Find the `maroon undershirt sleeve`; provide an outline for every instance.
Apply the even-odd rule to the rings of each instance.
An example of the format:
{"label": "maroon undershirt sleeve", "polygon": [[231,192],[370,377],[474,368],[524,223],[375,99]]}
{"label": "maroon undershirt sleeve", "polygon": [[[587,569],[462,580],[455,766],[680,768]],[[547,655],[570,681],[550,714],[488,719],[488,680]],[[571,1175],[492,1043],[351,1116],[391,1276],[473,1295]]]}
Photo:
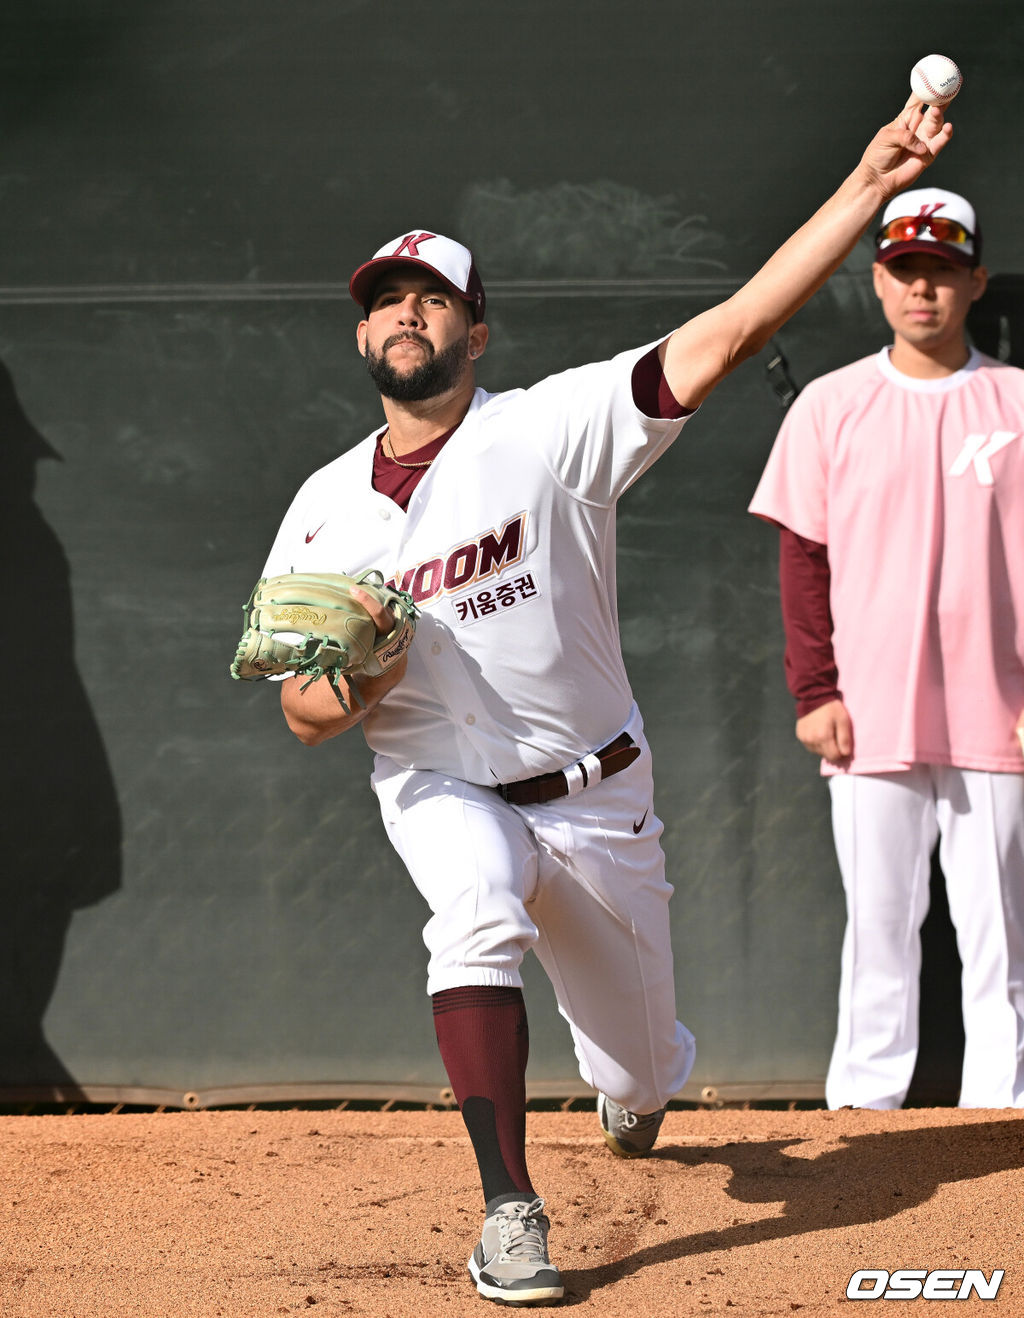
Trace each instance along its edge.
{"label": "maroon undershirt sleeve", "polygon": [[631,380],[634,404],[645,416],[658,419],[677,419],[690,415],[693,410],[681,406],[672,393],[665,378],[658,355],[658,348],[654,347],[634,364]]}
{"label": "maroon undershirt sleeve", "polygon": [[785,527],[780,527],[779,577],[782,614],[786,640],[784,663],[787,685],[796,702],[797,716],[801,717],[832,700],[841,699],[832,639],[833,625],[830,606],[830,569],[827,546],[802,537]]}

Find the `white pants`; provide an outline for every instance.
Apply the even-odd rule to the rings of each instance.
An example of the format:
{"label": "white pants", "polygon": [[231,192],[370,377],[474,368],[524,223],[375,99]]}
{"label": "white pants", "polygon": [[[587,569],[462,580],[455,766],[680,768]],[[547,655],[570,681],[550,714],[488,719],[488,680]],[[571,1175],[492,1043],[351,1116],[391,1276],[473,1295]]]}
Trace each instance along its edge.
{"label": "white pants", "polygon": [[928,910],[930,859],[936,840],[962,966],[962,1004],[965,1038],[960,1107],[1024,1107],[1024,775],[986,773],[941,766],[919,765],[894,774],[844,774],[831,778],[833,830],[846,897],[847,923],[842,952],[837,1037],[826,1081],[828,1107],[899,1108],[905,1098],[916,1062],[921,951],[919,932]]}
{"label": "white pants", "polygon": [[668,908],[672,887],[665,881],[660,822],[654,815],[651,759],[638,714],[626,726],[643,753],[630,767],[572,797],[533,807],[510,806],[495,791],[434,772],[407,770],[378,755],[372,780],[388,835],[433,914],[423,932],[429,955],[427,993],[468,985],[521,986],[520,964],[527,949],[534,948],[554,988],[559,1010],[569,1023],[582,1079],[631,1110],[643,1113],[662,1107],[685,1085],[696,1053],[692,1034],[675,1019],[675,991]]}

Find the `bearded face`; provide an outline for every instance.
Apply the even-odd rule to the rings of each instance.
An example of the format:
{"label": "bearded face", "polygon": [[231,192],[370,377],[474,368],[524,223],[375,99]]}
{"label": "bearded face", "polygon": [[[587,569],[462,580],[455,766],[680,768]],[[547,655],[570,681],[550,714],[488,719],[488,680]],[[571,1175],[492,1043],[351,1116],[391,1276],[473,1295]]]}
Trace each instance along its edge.
{"label": "bearded face", "polygon": [[[399,402],[417,402],[440,396],[456,386],[464,370],[468,354],[468,334],[437,351],[426,337],[413,331],[405,331],[389,336],[383,343],[379,353],[367,345],[365,359],[368,371],[376,387],[383,397]],[[412,341],[422,346],[424,353],[423,359],[415,366],[397,369],[388,358],[389,350],[401,341]]]}

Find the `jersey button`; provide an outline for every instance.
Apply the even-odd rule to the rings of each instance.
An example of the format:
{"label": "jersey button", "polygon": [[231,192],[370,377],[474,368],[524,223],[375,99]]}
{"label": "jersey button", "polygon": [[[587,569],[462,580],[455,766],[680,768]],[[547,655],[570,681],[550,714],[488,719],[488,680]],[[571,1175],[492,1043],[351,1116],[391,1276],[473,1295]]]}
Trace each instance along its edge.
{"label": "jersey button", "polygon": [[465,719],[465,721],[468,725],[472,725],[476,723],[475,715],[471,714],[468,714]]}
{"label": "jersey button", "polygon": [[385,521],[390,520],[391,514],[387,508],[381,507],[378,511],[380,518]]}
{"label": "jersey button", "polygon": [[435,655],[440,654],[442,650],[442,647],[440,643],[436,641],[434,641],[431,646],[431,653]]}

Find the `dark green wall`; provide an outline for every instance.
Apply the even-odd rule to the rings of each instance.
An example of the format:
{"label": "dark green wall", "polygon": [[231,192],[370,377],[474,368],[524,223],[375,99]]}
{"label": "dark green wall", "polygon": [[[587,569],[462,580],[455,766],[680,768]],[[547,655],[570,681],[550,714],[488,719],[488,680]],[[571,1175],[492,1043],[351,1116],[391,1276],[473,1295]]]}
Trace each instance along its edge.
{"label": "dark green wall", "polygon": [[[932,48],[953,54],[967,73],[952,147],[931,178],[971,196],[984,217],[989,265],[1005,276],[1024,269],[1017,131],[1024,14],[1015,3],[931,4],[927,14],[889,4],[742,3],[405,3],[40,0],[8,4],[0,21],[0,469],[5,506],[3,646],[10,682],[3,713],[3,991],[0,995],[0,1096],[50,1091],[180,1096],[273,1092],[437,1091],[444,1085],[423,990],[422,904],[386,844],[365,782],[370,760],[359,733],[309,752],[285,732],[273,689],[227,678],[245,600],[284,508],[301,479],[374,425],[379,407],[353,348],[355,311],[344,289],[350,270],[390,236],[418,224],[463,237],[475,247],[489,289],[492,339],[482,383],[498,389],[656,337],[734,289],[842,178],[876,127],[903,105],[911,63]],[[673,883],[680,1014],[699,1036],[692,1089],[796,1096],[820,1093],[831,1038],[842,908],[821,780],[795,741],[782,674],[773,535],[744,512],[782,414],[769,360],[781,348],[796,386],[882,343],[863,244],[828,288],[705,405],[674,450],[622,501],[620,595],[624,651],[649,727]],[[565,1093],[577,1084],[570,1045],[542,977],[530,971],[534,1084]],[[1004,279],[1001,308],[981,330],[1019,352],[1017,286]],[[949,1076],[951,1045],[943,1042],[934,1075]]]}

